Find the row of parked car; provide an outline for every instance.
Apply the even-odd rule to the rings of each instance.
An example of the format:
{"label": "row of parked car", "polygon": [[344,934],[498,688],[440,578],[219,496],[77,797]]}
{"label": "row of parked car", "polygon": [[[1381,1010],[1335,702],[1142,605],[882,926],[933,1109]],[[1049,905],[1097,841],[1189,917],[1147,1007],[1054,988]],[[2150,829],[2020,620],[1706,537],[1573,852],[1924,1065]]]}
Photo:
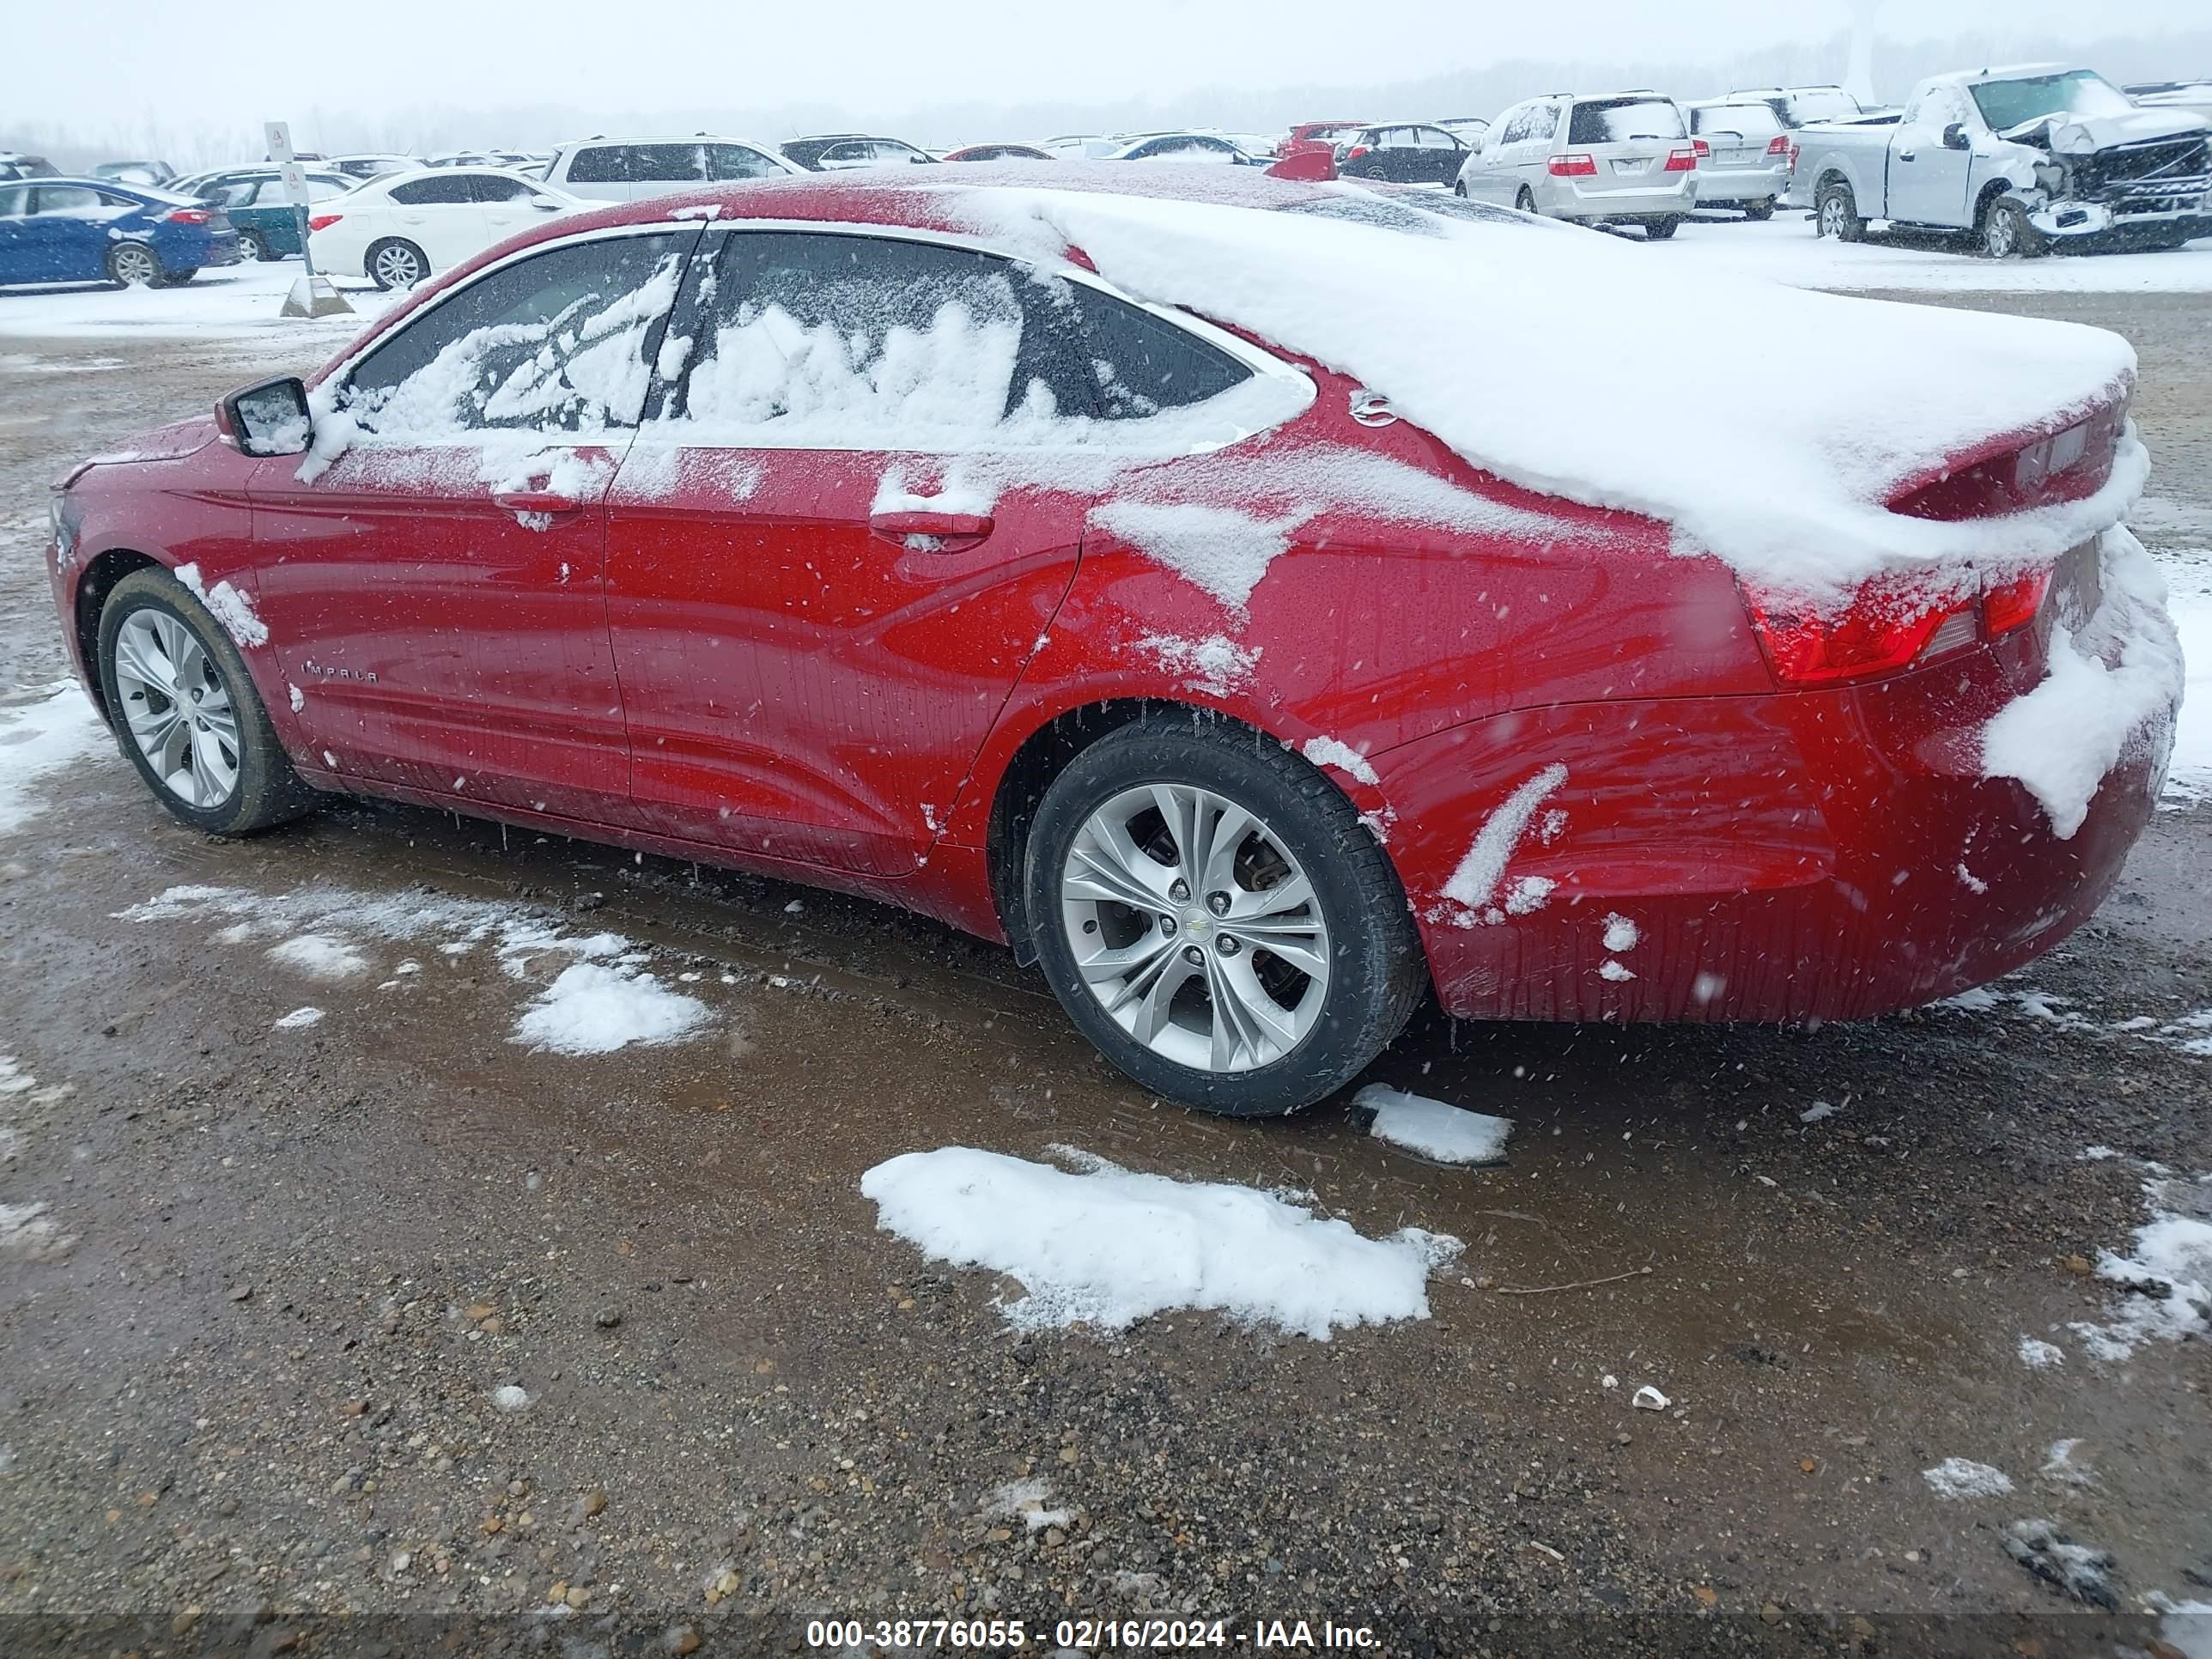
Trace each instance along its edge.
{"label": "row of parked car", "polygon": [[[884,166],[1085,160],[1241,164],[1384,184],[1449,187],[1462,197],[1583,223],[1640,226],[1648,239],[1668,238],[1692,211],[1721,208],[1764,221],[1785,204],[1814,210],[1817,233],[1855,240],[1873,221],[1972,234],[1993,257],[2036,253],[2057,244],[2172,246],[2212,230],[2212,85],[2179,82],[2118,89],[2088,70],[2040,65],[1928,77],[1899,109],[1869,111],[1840,87],[1763,88],[1683,102],[1651,88],[1538,94],[1486,119],[1304,122],[1276,138],[1209,131],[1061,135],[1038,143],[988,143],[939,153],[881,135],[830,133],[769,145],[721,137],[589,137],[544,154],[513,150],[305,155],[307,247],[323,272],[408,288],[547,215],[722,182]],[[302,222],[270,161],[180,176],[158,160],[106,163],[85,178],[61,179],[40,158],[1,153],[0,217],[0,283],[106,279],[123,284],[183,283],[207,265],[296,256]]]}

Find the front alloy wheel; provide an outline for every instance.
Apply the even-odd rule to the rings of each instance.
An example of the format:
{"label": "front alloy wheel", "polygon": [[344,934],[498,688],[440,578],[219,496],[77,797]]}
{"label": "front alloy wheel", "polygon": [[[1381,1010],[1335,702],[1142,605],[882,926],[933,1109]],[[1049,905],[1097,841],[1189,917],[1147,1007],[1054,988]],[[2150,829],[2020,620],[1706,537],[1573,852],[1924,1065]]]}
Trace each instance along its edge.
{"label": "front alloy wheel", "polygon": [[1064,862],[1060,920],[1078,972],[1101,1006],[1134,1040],[1167,1060],[1215,1074],[1242,1071],[1281,1059],[1310,1031],[1327,1000],[1330,969],[1328,928],[1309,879],[1296,859],[1265,824],[1231,800],[1195,785],[1158,783],[1124,791],[1099,806],[1083,824]]}
{"label": "front alloy wheel", "polygon": [[209,653],[179,617],[151,608],[136,611],[123,622],[114,645],[114,687],[131,737],[158,784],[185,805],[203,811],[216,811],[227,805],[239,787],[240,747],[236,714],[228,686]]}

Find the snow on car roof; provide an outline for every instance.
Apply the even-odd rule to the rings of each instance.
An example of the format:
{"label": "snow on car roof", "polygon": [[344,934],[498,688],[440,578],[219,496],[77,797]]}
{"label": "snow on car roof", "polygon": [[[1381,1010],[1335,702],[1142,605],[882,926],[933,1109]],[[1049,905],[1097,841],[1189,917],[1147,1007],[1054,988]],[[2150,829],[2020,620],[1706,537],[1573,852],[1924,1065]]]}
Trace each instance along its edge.
{"label": "snow on car roof", "polygon": [[[1944,465],[1985,458],[1996,443],[2063,429],[2129,391],[2136,356],[2119,336],[2081,325],[1860,299],[1670,266],[1665,250],[1438,196],[1267,178],[1255,171],[1066,163],[1043,188],[1032,165],[975,163],[954,179],[774,179],[683,192],[565,222],[566,231],[659,218],[691,203],[717,203],[723,222],[750,217],[886,224],[968,234],[1009,252],[1053,264],[1078,249],[1104,278],[1139,299],[1188,310],[1318,362],[1374,392],[1473,465],[1527,489],[1667,522],[1679,551],[1717,554],[1748,582],[1826,600],[1885,569],[2050,559],[2121,519],[2141,487],[2148,460],[2130,435],[2105,488],[2087,500],[1965,524],[1901,516],[1886,504]],[[1687,441],[1680,410],[1738,396],[1747,374],[1790,386],[1722,445]],[[1711,351],[1715,337],[1740,343],[1730,354]]]}

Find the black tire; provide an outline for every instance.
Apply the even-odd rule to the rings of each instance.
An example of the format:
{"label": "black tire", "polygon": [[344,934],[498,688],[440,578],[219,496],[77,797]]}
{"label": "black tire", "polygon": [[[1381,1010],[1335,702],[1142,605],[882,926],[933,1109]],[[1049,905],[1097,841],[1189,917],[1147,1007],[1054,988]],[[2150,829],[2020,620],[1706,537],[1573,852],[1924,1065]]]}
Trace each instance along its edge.
{"label": "black tire", "polygon": [[249,229],[238,232],[241,260],[247,262],[271,262],[276,258],[264,237],[259,232]]}
{"label": "black tire", "polygon": [[2046,251],[2044,239],[2029,221],[2025,209],[2016,201],[2002,196],[1994,198],[1984,209],[1978,232],[1980,250],[1985,257],[1998,259],[2039,257]]}
{"label": "black tire", "polygon": [[364,268],[379,289],[409,289],[427,279],[432,270],[425,253],[418,246],[404,239],[391,238],[372,244],[364,257]]}
{"label": "black tire", "polygon": [[1455,179],[1453,187],[1455,194],[1462,200],[1468,199],[1468,194],[1463,180]]}
{"label": "black tire", "polygon": [[1680,216],[1668,216],[1648,219],[1643,222],[1647,240],[1659,240],[1670,239],[1674,235],[1681,222]]}
{"label": "black tire", "polygon": [[1753,222],[1764,222],[1772,219],[1775,210],[1775,202],[1771,198],[1744,204],[1743,210],[1747,219]]}
{"label": "black tire", "polygon": [[109,280],[118,288],[157,286],[164,276],[157,253],[147,244],[125,241],[111,247],[106,258],[106,268]]}
{"label": "black tire", "polygon": [[1847,183],[1832,179],[1820,185],[1815,199],[1815,236],[1832,236],[1840,242],[1860,242],[1866,235],[1866,222],[1857,212],[1854,194]]}
{"label": "black tire", "polygon": [[1516,210],[1534,214],[1537,212],[1536,205],[1532,192],[1524,185],[1517,194],[1515,204]]}
{"label": "black tire", "polygon": [[[316,793],[301,782],[278,742],[243,660],[229,635],[195,596],[165,570],[141,569],[122,578],[110,592],[100,612],[98,659],[109,720],[121,750],[161,804],[179,820],[215,836],[243,836],[298,817],[313,808]],[[119,684],[116,641],[132,616],[149,610],[162,612],[183,625],[209,659],[234,709],[238,742],[236,777],[227,796],[205,806],[187,802],[158,774],[131,734],[130,719],[134,711]]]}
{"label": "black tire", "polygon": [[[1397,873],[1349,801],[1323,774],[1263,733],[1195,710],[1145,715],[1079,753],[1048,787],[1034,819],[1022,874],[1025,917],[1042,969],[1072,1020],[1111,1062],[1150,1092],[1194,1108],[1231,1116],[1285,1115],[1332,1094],[1355,1079],[1401,1031],[1429,985],[1425,960]],[[1328,936],[1328,978],[1313,1024],[1285,1054],[1244,1070],[1211,1071],[1170,1059],[1122,1030],[1082,977],[1062,915],[1062,877],[1077,836],[1095,812],[1126,791],[1155,782],[1195,787],[1227,799],[1252,815],[1305,872]],[[1196,939],[1195,924],[1186,918],[1184,938]]]}

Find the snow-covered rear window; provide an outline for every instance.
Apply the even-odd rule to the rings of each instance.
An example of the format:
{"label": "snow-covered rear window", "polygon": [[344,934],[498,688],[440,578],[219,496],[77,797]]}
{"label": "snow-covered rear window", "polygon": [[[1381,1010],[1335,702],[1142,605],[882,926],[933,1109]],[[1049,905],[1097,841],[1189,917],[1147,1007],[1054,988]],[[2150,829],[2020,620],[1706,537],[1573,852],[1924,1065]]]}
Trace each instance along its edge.
{"label": "snow-covered rear window", "polygon": [[1848,93],[1841,90],[1798,92],[1790,95],[1790,101],[1792,113],[1799,124],[1856,119],[1863,112],[1856,100]]}
{"label": "snow-covered rear window", "polygon": [[684,231],[597,239],[556,246],[491,270],[403,326],[354,368],[339,395],[339,405],[363,431],[391,441],[438,437],[485,428],[577,432],[634,426],[642,404],[660,333],[675,299],[683,263],[699,233]]}
{"label": "snow-covered rear window", "polygon": [[890,448],[983,441],[1028,443],[1077,440],[1070,423],[1139,419],[1202,402],[1249,379],[1248,367],[1180,326],[1093,290],[989,253],[908,239],[802,232],[738,231],[727,235],[696,330],[700,343],[670,393],[663,419],[690,428],[694,441],[732,446],[750,441]]}
{"label": "snow-covered rear window", "polygon": [[1640,97],[1577,102],[1571,112],[1567,141],[1571,147],[1649,139],[1668,139],[1686,137],[1680,110],[1670,100],[1656,97]]}
{"label": "snow-covered rear window", "polygon": [[1701,135],[1735,134],[1745,138],[1770,137],[1783,130],[1782,123],[1771,106],[1762,102],[1757,103],[1693,108],[1691,112],[1693,131]]}

